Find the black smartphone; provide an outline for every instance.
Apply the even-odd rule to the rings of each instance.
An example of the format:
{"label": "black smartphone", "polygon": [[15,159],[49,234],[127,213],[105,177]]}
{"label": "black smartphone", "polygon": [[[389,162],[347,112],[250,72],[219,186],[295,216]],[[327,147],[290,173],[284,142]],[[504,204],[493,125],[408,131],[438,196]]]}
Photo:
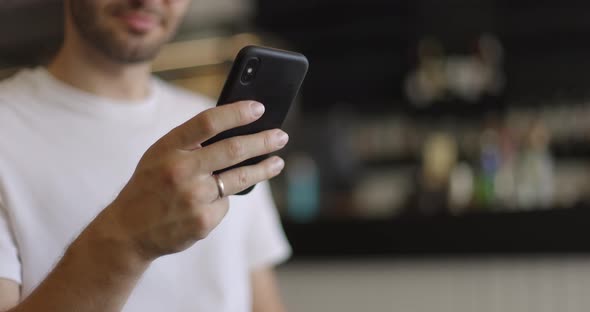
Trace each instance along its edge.
{"label": "black smartphone", "polygon": [[[202,144],[204,146],[232,137],[253,134],[263,131],[281,127],[293,102],[297,95],[305,77],[309,66],[307,58],[303,54],[259,46],[247,46],[238,53],[221,93],[217,105],[223,105],[245,100],[252,100],[262,103],[265,107],[265,113],[261,118],[250,124],[232,129],[221,133]],[[215,175],[238,167],[256,164],[268,157],[268,154],[250,159],[233,166],[214,172]],[[236,195],[246,195],[255,187],[253,186]]]}

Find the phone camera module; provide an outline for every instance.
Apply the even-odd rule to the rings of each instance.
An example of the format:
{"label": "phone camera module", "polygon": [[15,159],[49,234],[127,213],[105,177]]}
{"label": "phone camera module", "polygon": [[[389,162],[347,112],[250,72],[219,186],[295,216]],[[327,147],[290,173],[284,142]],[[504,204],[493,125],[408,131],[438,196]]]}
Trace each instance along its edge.
{"label": "phone camera module", "polygon": [[247,84],[253,81],[259,68],[260,62],[261,61],[257,58],[253,58],[253,59],[248,60],[245,67],[243,72],[241,78],[242,83]]}

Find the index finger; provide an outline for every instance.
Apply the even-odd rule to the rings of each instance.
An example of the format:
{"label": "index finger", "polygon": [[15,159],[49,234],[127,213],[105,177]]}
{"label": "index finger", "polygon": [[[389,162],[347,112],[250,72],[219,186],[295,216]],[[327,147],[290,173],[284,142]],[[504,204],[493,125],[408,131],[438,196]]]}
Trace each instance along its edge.
{"label": "index finger", "polygon": [[234,103],[215,107],[204,111],[169,132],[163,139],[170,142],[176,148],[190,151],[198,148],[200,144],[220,133],[225,131],[231,129],[251,123],[263,116],[265,109],[263,104],[253,101],[241,101]]}

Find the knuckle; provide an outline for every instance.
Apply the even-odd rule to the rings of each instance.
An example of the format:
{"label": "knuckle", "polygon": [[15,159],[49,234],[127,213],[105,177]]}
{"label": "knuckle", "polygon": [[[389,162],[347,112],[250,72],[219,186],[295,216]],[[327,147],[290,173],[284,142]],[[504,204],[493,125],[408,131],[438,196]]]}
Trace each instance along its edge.
{"label": "knuckle", "polygon": [[232,158],[236,159],[240,159],[244,157],[246,152],[244,144],[239,140],[237,139],[232,139],[228,141],[228,148],[229,156]]}
{"label": "knuckle", "polygon": [[213,135],[217,133],[217,128],[213,118],[211,117],[211,113],[209,112],[205,112],[207,113],[203,113],[199,121],[199,123],[200,131],[207,135]]}
{"label": "knuckle", "polygon": [[248,171],[242,168],[241,170],[238,170],[237,175],[237,186],[240,190],[243,189],[247,188],[249,184],[249,176]]}
{"label": "knuckle", "polygon": [[206,202],[212,198],[214,193],[213,192],[212,187],[208,187],[205,185],[201,184],[199,187],[195,188],[194,192],[194,196],[200,201],[198,202]]}
{"label": "knuckle", "polygon": [[264,137],[264,147],[266,151],[270,151],[269,152],[274,150],[273,135],[273,133],[272,132],[268,132]]}
{"label": "knuckle", "polygon": [[188,140],[187,135],[186,126],[181,125],[176,127],[171,130],[165,135],[155,142],[148,150],[145,154],[155,154],[162,153],[179,145],[185,144]]}
{"label": "knuckle", "polygon": [[199,202],[197,197],[193,191],[184,191],[179,194],[179,201],[181,206],[184,207],[194,207],[198,206]]}
{"label": "knuckle", "polygon": [[243,105],[236,109],[236,116],[238,123],[244,123],[252,119],[252,115],[248,106],[244,105]]}
{"label": "knuckle", "polygon": [[170,186],[174,186],[172,187],[179,186],[184,181],[186,174],[186,170],[182,164],[178,163],[172,163],[165,166],[162,175],[163,180],[165,185]]}
{"label": "knuckle", "polygon": [[195,232],[195,237],[196,235],[197,240],[201,240],[207,238],[210,232],[202,229],[197,229]]}
{"label": "knuckle", "polygon": [[264,179],[268,179],[277,175],[277,173],[272,164],[265,164],[265,166],[263,170],[264,174]]}
{"label": "knuckle", "polygon": [[193,219],[193,224],[196,236],[201,239],[206,238],[214,226],[213,220],[212,217],[205,213],[197,213]]}

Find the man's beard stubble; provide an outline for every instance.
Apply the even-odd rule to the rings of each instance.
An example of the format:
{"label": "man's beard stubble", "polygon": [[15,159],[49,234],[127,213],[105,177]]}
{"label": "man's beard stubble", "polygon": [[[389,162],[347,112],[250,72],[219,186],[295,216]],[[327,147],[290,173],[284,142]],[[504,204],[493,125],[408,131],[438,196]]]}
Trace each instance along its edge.
{"label": "man's beard stubble", "polygon": [[[81,37],[90,45],[112,61],[123,64],[131,64],[147,62],[153,60],[157,55],[162,45],[166,43],[174,33],[174,29],[170,30],[170,33],[163,36],[156,41],[145,44],[134,44],[118,38],[114,31],[105,26],[101,26],[98,15],[98,10],[92,4],[94,0],[74,0],[70,2],[70,10],[73,22]],[[124,7],[114,8],[116,10],[129,10],[138,8],[129,8],[125,1]],[[142,36],[139,34],[133,34],[131,33],[127,36]],[[158,14],[163,20],[162,14]],[[159,12],[152,12],[157,14]]]}

